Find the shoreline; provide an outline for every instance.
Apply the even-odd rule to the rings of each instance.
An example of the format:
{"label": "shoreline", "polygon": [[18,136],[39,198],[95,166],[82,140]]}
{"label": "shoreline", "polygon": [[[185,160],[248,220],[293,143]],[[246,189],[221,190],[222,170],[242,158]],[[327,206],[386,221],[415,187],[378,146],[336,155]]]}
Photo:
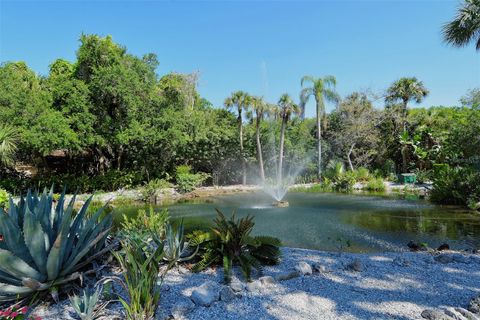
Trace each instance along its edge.
{"label": "shoreline", "polygon": [[[199,273],[193,273],[181,266],[170,271],[165,278],[156,319],[195,319],[320,319],[346,319],[422,319],[422,312],[429,310],[443,314],[446,320],[449,312],[455,314],[468,309],[470,301],[480,295],[480,255],[450,251],[430,253],[426,252],[339,253],[305,249],[282,247],[282,259],[279,265],[265,267],[262,275],[255,275],[249,283],[243,281],[238,269],[234,273],[233,280],[229,287],[222,284],[223,268],[209,269]],[[35,309],[37,314],[48,319],[73,319],[70,315],[71,308],[65,300],[58,304],[40,306]],[[120,304],[112,302],[107,309],[107,320],[121,315],[123,310]],[[201,301],[195,299],[196,291],[204,289],[209,298]]]}

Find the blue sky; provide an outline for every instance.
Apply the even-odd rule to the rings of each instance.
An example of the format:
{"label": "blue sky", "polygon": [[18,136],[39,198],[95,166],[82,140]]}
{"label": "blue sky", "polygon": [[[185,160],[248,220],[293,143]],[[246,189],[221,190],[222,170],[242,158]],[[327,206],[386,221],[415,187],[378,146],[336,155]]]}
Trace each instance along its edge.
{"label": "blue sky", "polygon": [[[441,25],[453,17],[458,1],[297,1],[197,1],[193,2],[167,1],[98,1],[94,2],[66,1],[0,1],[0,61],[24,61],[39,74],[47,74],[49,64],[57,58],[64,58],[73,61],[79,44],[78,39],[82,32],[113,36],[114,41],[125,45],[130,53],[141,55],[150,52],[156,53],[160,62],[158,73],[200,71],[199,92],[217,106],[233,91],[240,89],[263,96],[274,102],[285,91],[297,99],[302,75],[322,76],[330,74],[337,77],[339,94],[345,95],[353,91],[369,89],[380,94],[394,80],[403,76],[415,76],[424,81],[431,93],[422,105],[455,105],[468,88],[480,87],[480,54],[471,46],[462,49],[452,48],[441,42]],[[307,109],[307,115],[313,115],[313,105]]]}

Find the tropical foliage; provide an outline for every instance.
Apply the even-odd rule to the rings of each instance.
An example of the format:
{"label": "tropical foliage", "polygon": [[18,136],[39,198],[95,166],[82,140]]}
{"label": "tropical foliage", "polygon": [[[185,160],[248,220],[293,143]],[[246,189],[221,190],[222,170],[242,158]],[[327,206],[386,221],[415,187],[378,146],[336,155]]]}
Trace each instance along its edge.
{"label": "tropical foliage", "polygon": [[232,269],[234,264],[238,264],[247,280],[250,280],[253,267],[261,272],[263,264],[274,264],[278,263],[280,255],[279,245],[281,245],[280,240],[271,237],[263,236],[250,236],[254,226],[253,217],[249,216],[243,218],[237,219],[234,212],[228,220],[222,212],[217,209],[217,217],[214,221],[214,227],[208,232],[196,231],[190,238],[191,245],[197,245],[201,247],[200,260],[193,267],[193,271],[200,271],[212,265],[223,265],[224,271],[224,278],[227,283],[231,280]]}

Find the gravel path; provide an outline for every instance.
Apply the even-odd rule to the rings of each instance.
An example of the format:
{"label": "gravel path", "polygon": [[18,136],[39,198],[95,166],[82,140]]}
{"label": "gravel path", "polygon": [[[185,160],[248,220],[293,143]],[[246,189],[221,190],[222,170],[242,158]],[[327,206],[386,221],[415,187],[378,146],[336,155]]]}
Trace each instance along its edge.
{"label": "gravel path", "polygon": [[[480,255],[466,254],[452,252],[442,253],[414,253],[410,252],[369,254],[334,253],[282,247],[283,258],[279,265],[265,268],[262,278],[255,277],[253,282],[247,284],[234,277],[231,288],[222,284],[223,269],[209,269],[196,275],[181,267],[170,271],[165,278],[160,305],[156,319],[255,319],[402,319],[422,319],[421,314],[426,308],[441,311],[453,307],[466,308],[471,299],[480,295]],[[73,310],[67,300],[58,304],[38,306],[35,313],[44,319],[55,320],[77,319],[73,316]],[[122,306],[117,302],[109,305],[105,319],[124,319]],[[433,319],[469,319],[460,317],[451,318],[444,315]],[[308,273],[302,276],[294,269],[300,265],[299,270]]]}
{"label": "gravel path", "polygon": [[[322,271],[288,280],[263,285],[258,279],[229,302],[217,301],[208,307],[192,306],[190,296],[195,287],[211,281],[213,285],[221,283],[222,270],[211,270],[198,274],[173,270],[164,281],[166,285],[161,302],[162,314],[159,318],[172,313],[178,318],[187,319],[421,319],[420,313],[427,308],[438,309],[449,307],[466,307],[469,301],[480,294],[480,256],[448,253],[440,257],[427,253],[340,254],[299,249],[283,248],[283,259],[281,265],[265,268],[264,275],[277,276],[293,270],[299,262],[304,261],[311,265],[321,265]],[[349,270],[348,265],[357,259],[354,267],[362,271]]]}

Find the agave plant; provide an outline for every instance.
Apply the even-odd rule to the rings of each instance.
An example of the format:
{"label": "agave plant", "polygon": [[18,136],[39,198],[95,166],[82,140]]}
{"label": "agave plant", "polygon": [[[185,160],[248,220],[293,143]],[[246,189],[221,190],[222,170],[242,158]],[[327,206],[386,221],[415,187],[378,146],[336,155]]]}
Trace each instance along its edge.
{"label": "agave plant", "polygon": [[33,193],[29,191],[25,197],[21,197],[17,205],[10,198],[8,211],[0,210],[0,276],[0,301],[6,301],[26,296],[32,293],[50,289],[53,294],[58,286],[79,278],[81,274],[77,271],[86,265],[108,249],[103,249],[112,221],[111,216],[106,216],[99,222],[103,209],[98,210],[95,214],[87,219],[86,212],[92,198],[88,199],[78,213],[74,215],[75,195],[65,208],[65,191],[60,197],[56,205],[54,205],[52,190],[47,194],[46,189],[40,197],[37,191]]}
{"label": "agave plant", "polygon": [[81,320],[94,320],[98,318],[108,304],[108,301],[98,305],[99,300],[101,295],[102,287],[98,286],[93,290],[88,289],[84,290],[82,296],[76,295],[69,297],[70,302],[76,313]]}
{"label": "agave plant", "polygon": [[216,209],[218,215],[214,222],[215,226],[208,232],[197,231],[192,235],[190,240],[193,245],[198,245],[202,247],[201,260],[193,266],[193,271],[200,271],[212,265],[223,264],[225,282],[230,282],[231,278],[232,268],[234,264],[239,264],[242,271],[248,282],[250,280],[252,268],[261,271],[263,265],[268,264],[269,265],[278,263],[280,255],[279,247],[282,243],[277,238],[262,236],[256,236],[254,237],[250,235],[254,226],[253,217],[249,216],[237,220],[234,212],[228,221],[220,210]]}
{"label": "agave plant", "polygon": [[171,265],[175,265],[179,263],[191,260],[197,254],[199,250],[199,246],[197,244],[196,249],[193,250],[189,242],[185,241],[183,220],[175,231],[173,227],[169,222],[166,226],[165,241],[162,241],[158,235],[154,234],[153,237],[158,246],[164,243],[164,255],[163,259]]}

